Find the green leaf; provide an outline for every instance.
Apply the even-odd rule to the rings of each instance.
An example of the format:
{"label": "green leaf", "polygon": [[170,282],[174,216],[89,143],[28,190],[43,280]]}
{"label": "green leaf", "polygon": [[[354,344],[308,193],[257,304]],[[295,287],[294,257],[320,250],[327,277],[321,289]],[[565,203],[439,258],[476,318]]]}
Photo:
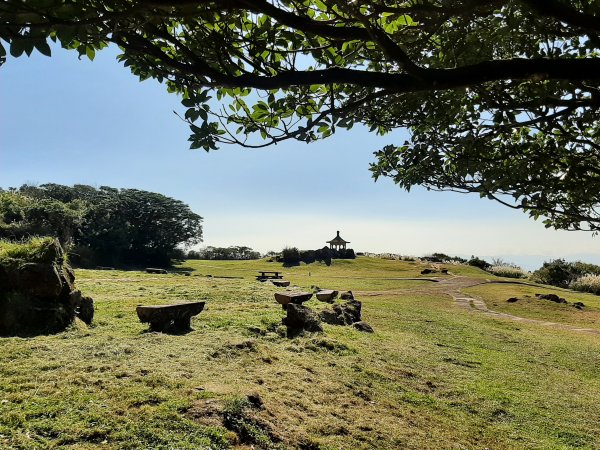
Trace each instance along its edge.
{"label": "green leaf", "polygon": [[88,58],[92,61],[94,60],[95,56],[95,52],[94,48],[90,46],[86,46],[85,53]]}
{"label": "green leaf", "polygon": [[50,57],[51,55],[51,51],[50,47],[47,42],[44,39],[43,41],[39,41],[35,43],[35,48],[41,53],[46,56]]}

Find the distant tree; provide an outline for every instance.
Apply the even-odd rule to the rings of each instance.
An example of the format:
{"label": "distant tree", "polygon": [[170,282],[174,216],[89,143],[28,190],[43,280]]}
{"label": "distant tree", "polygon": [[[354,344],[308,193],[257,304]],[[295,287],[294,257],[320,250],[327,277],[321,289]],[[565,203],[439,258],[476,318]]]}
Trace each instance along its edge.
{"label": "distant tree", "polygon": [[189,250],[187,254],[187,259],[199,260],[201,257],[200,252],[196,250]]}
{"label": "distant tree", "polygon": [[484,260],[478,257],[474,256],[472,256],[470,260],[467,263],[472,266],[477,267],[483,270],[487,270],[491,265],[491,264]]}
{"label": "distant tree", "polygon": [[541,268],[535,271],[531,276],[532,280],[540,283],[552,285],[565,288],[569,287],[570,283],[585,275],[600,275],[600,266],[581,262],[568,262],[563,259],[557,259],[552,261],[544,262]]}
{"label": "distant tree", "polygon": [[107,187],[95,188],[83,185],[67,186],[48,184],[37,186],[25,185],[12,192],[0,194],[0,231],[4,236],[17,238],[34,234],[56,236],[65,244],[78,247],[73,255],[76,262],[78,254],[85,255],[87,262],[97,264],[169,264],[171,258],[181,256],[178,246],[198,244],[202,238],[202,217],[194,213],[183,202],[155,193],[133,189],[118,189]]}
{"label": "distant tree", "polygon": [[298,264],[301,260],[299,251],[297,247],[285,247],[281,253],[281,258],[284,264]]}
{"label": "distant tree", "polygon": [[77,201],[66,203],[49,198],[31,198],[15,192],[6,193],[0,193],[0,237],[11,239],[22,239],[32,236],[50,236],[57,237],[63,244],[68,245],[73,243],[83,223],[87,209],[83,202]]}
{"label": "distant tree", "polygon": [[241,260],[260,259],[260,253],[255,251],[249,247],[245,246],[215,247],[209,246],[198,251],[196,259],[219,260]]}

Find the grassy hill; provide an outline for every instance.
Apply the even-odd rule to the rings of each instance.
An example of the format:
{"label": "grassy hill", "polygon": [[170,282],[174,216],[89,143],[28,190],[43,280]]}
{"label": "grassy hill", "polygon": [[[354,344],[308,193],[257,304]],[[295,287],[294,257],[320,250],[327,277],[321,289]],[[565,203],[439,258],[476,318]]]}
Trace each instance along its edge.
{"label": "grassy hill", "polygon": [[[222,449],[231,448],[332,449],[459,448],[468,449],[561,448],[600,448],[600,334],[500,318],[459,306],[444,283],[403,279],[424,277],[421,263],[364,258],[334,262],[332,266],[313,264],[287,268],[264,261],[186,261],[180,269],[193,271],[190,278],[179,274],[153,275],[138,272],[77,270],[77,287],[96,300],[95,326],[87,328],[79,322],[65,333],[28,339],[12,338],[0,339],[0,448],[145,449]],[[375,328],[375,334],[362,333],[350,327],[324,325],[325,332],[292,339],[283,336],[281,307],[273,301],[274,286],[254,280],[257,270],[284,270],[285,278],[301,288],[351,289],[363,303],[363,318]],[[570,301],[584,301],[585,310],[555,310],[562,305],[528,299],[507,305],[507,297],[528,295],[529,290],[554,293],[548,288],[489,284],[464,289],[464,293],[484,300],[489,308],[524,317],[568,323],[600,331],[598,296],[561,292]],[[207,309],[192,321],[193,332],[177,336],[147,332],[134,313],[136,304],[160,304],[194,300],[206,300]],[[491,275],[469,266],[449,266],[451,274],[482,282]],[[318,310],[326,306],[312,299],[307,305]]]}

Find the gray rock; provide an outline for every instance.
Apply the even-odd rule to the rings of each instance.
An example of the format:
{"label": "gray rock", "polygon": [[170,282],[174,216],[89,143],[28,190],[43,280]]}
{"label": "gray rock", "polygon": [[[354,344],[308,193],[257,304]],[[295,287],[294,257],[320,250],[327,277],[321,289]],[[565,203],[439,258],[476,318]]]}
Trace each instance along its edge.
{"label": "gray rock", "polygon": [[94,302],[92,298],[86,296],[81,298],[81,300],[79,308],[77,312],[79,318],[84,322],[89,325],[92,323],[94,315]]}
{"label": "gray rock", "polygon": [[311,309],[305,306],[293,303],[289,303],[287,306],[287,316],[282,319],[282,323],[287,327],[287,333],[288,337],[293,337],[297,336],[305,331],[310,332],[322,332],[323,330],[318,314]]}
{"label": "gray rock", "polygon": [[361,322],[361,313],[362,305],[360,301],[356,300],[350,300],[344,304],[334,304],[331,309],[323,310],[320,314],[321,320],[326,323],[334,325],[350,325],[356,322]]}
{"label": "gray rock", "polygon": [[353,323],[353,327],[355,328],[359,331],[365,332],[372,333],[375,331],[373,329],[368,323],[361,321]]}
{"label": "gray rock", "polygon": [[536,294],[536,297],[540,299],[548,300],[557,303],[567,303],[567,301],[563,298],[562,298],[555,294],[549,293],[551,294]]}

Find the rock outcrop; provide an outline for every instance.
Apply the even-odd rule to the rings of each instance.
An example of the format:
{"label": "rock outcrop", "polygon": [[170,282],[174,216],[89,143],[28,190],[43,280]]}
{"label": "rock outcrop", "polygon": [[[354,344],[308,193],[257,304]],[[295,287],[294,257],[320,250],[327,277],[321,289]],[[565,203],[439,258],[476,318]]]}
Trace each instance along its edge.
{"label": "rock outcrop", "polygon": [[334,304],[331,309],[325,309],[320,314],[321,320],[326,323],[334,325],[352,325],[353,323],[361,321],[361,313],[362,305],[360,301],[356,300],[350,300],[343,304]]}
{"label": "rock outcrop", "polygon": [[315,311],[305,306],[293,303],[289,303],[287,306],[287,315],[282,319],[282,323],[287,327],[287,333],[288,337],[294,337],[300,335],[305,331],[312,332],[322,332],[323,330],[319,316]]}
{"label": "rock outcrop", "polygon": [[0,265],[0,336],[26,336],[58,332],[64,330],[78,316],[89,325],[93,320],[94,308],[92,298],[81,296],[81,292],[74,288],[75,275],[66,262],[64,252],[56,240],[55,241],[44,250],[44,257],[31,262],[21,259],[4,259]]}

